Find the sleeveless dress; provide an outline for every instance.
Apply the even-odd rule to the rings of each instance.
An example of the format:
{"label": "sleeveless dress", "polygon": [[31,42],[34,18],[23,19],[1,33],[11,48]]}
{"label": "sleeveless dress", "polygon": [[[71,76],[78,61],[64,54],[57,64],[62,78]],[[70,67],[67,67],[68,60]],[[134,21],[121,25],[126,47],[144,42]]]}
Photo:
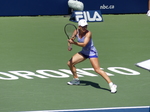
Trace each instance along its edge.
{"label": "sleeveless dress", "polygon": [[[92,38],[90,40],[85,47],[82,47],[82,50],[78,53],[80,54],[86,58],[97,58],[98,57],[98,53],[94,45]],[[77,41],[81,43],[83,43],[85,39],[85,37],[80,38],[79,35],[80,34],[75,35],[77,36]]]}

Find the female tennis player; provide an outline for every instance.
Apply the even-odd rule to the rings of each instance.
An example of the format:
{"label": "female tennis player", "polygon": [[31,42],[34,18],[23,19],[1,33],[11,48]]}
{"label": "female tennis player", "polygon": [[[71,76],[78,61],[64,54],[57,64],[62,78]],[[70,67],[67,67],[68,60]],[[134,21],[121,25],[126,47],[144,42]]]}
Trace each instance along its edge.
{"label": "female tennis player", "polygon": [[147,16],[149,16],[150,18],[150,0],[148,0],[148,7]]}
{"label": "female tennis player", "polygon": [[[88,57],[89,59],[91,64],[94,69],[94,71],[100,75],[106,80],[109,85],[111,92],[112,93],[116,93],[117,91],[117,85],[113,84],[113,83],[104,71],[100,69],[100,67],[98,59],[98,54],[96,49],[93,43],[92,38],[92,33],[88,30],[87,29],[88,24],[86,20],[82,19],[78,22],[78,29],[73,32],[73,34],[72,38],[68,40],[68,49],[70,52],[72,49],[73,48],[69,47],[71,44],[78,45],[76,46],[82,47],[82,50],[74,55],[68,62],[69,63],[67,63],[73,75],[73,80],[69,82],[66,83],[69,85],[79,85],[80,83],[80,81],[76,72],[76,68],[75,66],[76,64],[81,62],[87,59]],[[74,41],[75,39],[76,37],[78,42]]]}

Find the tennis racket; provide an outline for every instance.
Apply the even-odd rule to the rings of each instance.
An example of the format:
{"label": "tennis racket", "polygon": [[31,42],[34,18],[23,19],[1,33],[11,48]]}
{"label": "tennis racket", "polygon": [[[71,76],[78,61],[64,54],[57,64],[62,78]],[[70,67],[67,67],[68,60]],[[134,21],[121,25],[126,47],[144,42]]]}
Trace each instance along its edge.
{"label": "tennis racket", "polygon": [[70,39],[72,36],[74,31],[78,29],[77,28],[74,24],[72,24],[69,23],[64,26],[64,31],[68,39]]}

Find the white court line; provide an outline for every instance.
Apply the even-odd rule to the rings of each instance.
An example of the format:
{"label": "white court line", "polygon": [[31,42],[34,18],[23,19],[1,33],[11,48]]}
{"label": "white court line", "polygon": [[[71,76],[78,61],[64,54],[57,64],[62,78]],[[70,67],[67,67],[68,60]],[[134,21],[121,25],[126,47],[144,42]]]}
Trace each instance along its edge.
{"label": "white court line", "polygon": [[22,112],[60,112],[71,111],[69,112],[74,111],[84,111],[97,110],[106,110],[119,109],[132,109],[145,108],[150,108],[150,106],[135,106],[133,107],[117,107],[103,108],[96,108],[82,109],[75,109],[61,110],[47,110],[33,111],[19,111]]}

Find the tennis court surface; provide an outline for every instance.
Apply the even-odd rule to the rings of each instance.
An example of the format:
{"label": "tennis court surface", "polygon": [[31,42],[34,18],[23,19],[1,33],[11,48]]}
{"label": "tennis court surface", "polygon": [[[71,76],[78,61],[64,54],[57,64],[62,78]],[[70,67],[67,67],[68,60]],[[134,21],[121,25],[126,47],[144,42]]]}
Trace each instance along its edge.
{"label": "tennis court surface", "polygon": [[73,23],[69,21],[69,17],[55,16],[20,17],[0,17],[0,112],[38,112],[62,111],[103,112],[150,112],[150,71],[135,66],[136,63],[150,59],[150,18],[143,14],[131,14],[129,15],[103,15],[104,22],[89,23],[88,29],[92,32],[94,43],[99,53],[99,59],[101,67],[110,77],[114,83],[118,85],[118,91],[115,95],[110,93],[108,85],[103,78],[94,72],[88,60],[77,65],[78,74],[80,75],[81,85],[77,86],[71,86],[67,85],[68,81],[72,80],[72,76],[68,68],[66,63],[74,53],[78,52],[81,48],[73,45],[73,49],[71,52],[67,51],[67,39],[64,33],[63,28],[66,23]]}

